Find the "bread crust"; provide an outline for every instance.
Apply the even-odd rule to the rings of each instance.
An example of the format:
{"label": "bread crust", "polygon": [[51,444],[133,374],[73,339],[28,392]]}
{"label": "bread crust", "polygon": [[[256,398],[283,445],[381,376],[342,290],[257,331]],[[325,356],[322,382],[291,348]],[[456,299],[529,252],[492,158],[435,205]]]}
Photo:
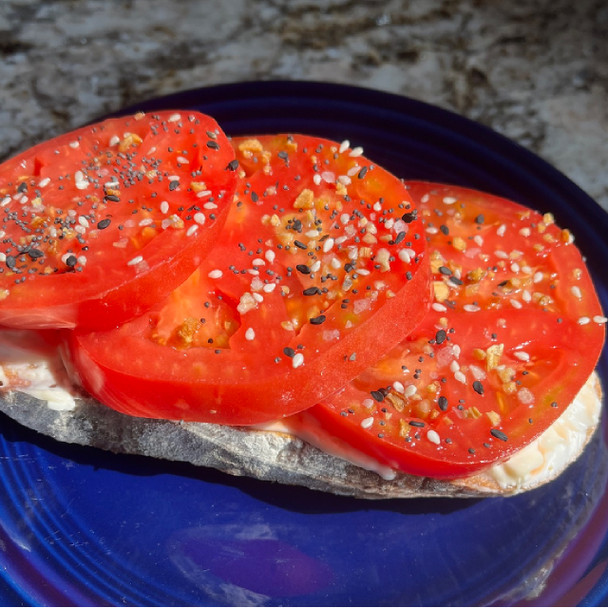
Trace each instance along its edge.
{"label": "bread crust", "polygon": [[434,497],[482,497],[511,495],[537,487],[553,479],[581,454],[598,425],[601,411],[602,393],[598,375],[594,372],[578,397],[592,421],[585,431],[573,430],[579,435],[575,451],[557,467],[547,467],[510,486],[499,483],[489,470],[466,478],[451,480],[440,480],[397,473],[390,479],[320,450],[294,435],[280,431],[233,427],[201,423],[187,423],[129,417],[110,409],[87,397],[77,397],[75,408],[68,410],[51,409],[47,402],[16,390],[5,390],[0,393],[0,410],[23,425],[59,441],[95,447],[118,453],[143,455],[217,469],[231,475],[248,476],[267,481],[302,486],[321,491],[367,499]]}

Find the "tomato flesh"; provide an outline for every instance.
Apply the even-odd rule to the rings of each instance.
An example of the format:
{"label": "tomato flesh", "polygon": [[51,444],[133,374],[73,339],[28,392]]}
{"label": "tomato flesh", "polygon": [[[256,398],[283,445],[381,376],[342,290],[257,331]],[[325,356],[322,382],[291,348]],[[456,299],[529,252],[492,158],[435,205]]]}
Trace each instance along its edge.
{"label": "tomato flesh", "polygon": [[605,321],[591,279],[569,232],[557,228],[550,215],[543,215],[497,197],[459,187],[413,182],[408,185],[424,219],[431,263],[433,301],[423,321],[405,340],[343,389],[301,415],[307,424],[316,424],[388,466],[408,473],[438,478],[461,477],[505,458],[537,437],[566,409],[594,369],[603,345]]}
{"label": "tomato flesh", "polygon": [[46,141],[3,163],[0,167],[0,193],[2,245],[0,252],[0,325],[24,328],[109,327],[136,316],[166,296],[192,273],[219,234],[235,189],[234,149],[213,118],[191,111],[144,114],[107,120]]}
{"label": "tomato flesh", "polygon": [[194,274],[150,313],[110,332],[75,333],[70,340],[72,362],[85,387],[104,404],[132,415],[204,421],[226,424],[253,424],[271,421],[307,408],[345,384],[394,345],[421,320],[429,300],[428,269],[421,220],[402,182],[346,145],[300,134],[235,139],[233,143],[240,165],[238,190],[220,239]]}

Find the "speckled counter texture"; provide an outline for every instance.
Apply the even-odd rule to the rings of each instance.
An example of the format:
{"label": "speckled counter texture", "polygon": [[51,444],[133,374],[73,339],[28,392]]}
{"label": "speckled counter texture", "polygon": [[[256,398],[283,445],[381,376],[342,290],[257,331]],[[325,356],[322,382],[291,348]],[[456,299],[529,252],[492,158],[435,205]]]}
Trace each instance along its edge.
{"label": "speckled counter texture", "polygon": [[0,158],[6,157],[38,141],[81,124],[103,114],[151,97],[208,85],[249,80],[292,79],[350,83],[409,96],[450,109],[492,127],[547,159],[608,210],[608,4],[603,0],[539,0],[502,2],[465,0],[371,1],[328,0],[317,2],[302,0],[53,0],[0,0]]}

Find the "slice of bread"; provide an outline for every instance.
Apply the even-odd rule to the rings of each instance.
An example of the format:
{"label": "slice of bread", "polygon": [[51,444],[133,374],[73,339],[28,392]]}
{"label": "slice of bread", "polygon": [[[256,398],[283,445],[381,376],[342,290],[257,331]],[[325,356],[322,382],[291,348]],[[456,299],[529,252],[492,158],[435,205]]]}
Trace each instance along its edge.
{"label": "slice of bread", "polygon": [[[554,424],[532,444],[503,463],[467,478],[446,481],[385,471],[380,474],[366,468],[370,463],[359,466],[317,448],[307,441],[282,430],[265,430],[198,423],[183,423],[130,417],[119,413],[87,397],[71,398],[71,392],[51,382],[28,393],[17,390],[4,389],[0,393],[0,410],[23,425],[60,441],[90,446],[119,453],[136,454],[214,468],[233,475],[244,475],[279,483],[305,486],[311,489],[369,499],[429,497],[477,497],[510,495],[534,488],[552,480],[580,455],[599,424],[602,401],[602,392],[598,376],[594,372],[571,405]],[[68,399],[59,399],[55,391],[64,391]]]}

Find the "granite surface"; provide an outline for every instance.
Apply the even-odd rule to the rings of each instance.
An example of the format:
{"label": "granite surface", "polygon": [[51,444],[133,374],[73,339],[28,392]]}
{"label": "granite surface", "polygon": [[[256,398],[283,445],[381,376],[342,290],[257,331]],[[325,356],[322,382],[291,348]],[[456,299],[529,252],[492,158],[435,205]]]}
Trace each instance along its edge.
{"label": "granite surface", "polygon": [[603,0],[516,0],[502,3],[477,0],[400,0],[356,2],[352,0],[227,0],[223,1],[175,0],[0,0],[0,158],[4,158],[40,140],[72,128],[105,113],[151,97],[195,87],[247,80],[292,79],[351,83],[417,98],[449,109],[483,123],[526,146],[556,166],[608,210],[608,4]]}

